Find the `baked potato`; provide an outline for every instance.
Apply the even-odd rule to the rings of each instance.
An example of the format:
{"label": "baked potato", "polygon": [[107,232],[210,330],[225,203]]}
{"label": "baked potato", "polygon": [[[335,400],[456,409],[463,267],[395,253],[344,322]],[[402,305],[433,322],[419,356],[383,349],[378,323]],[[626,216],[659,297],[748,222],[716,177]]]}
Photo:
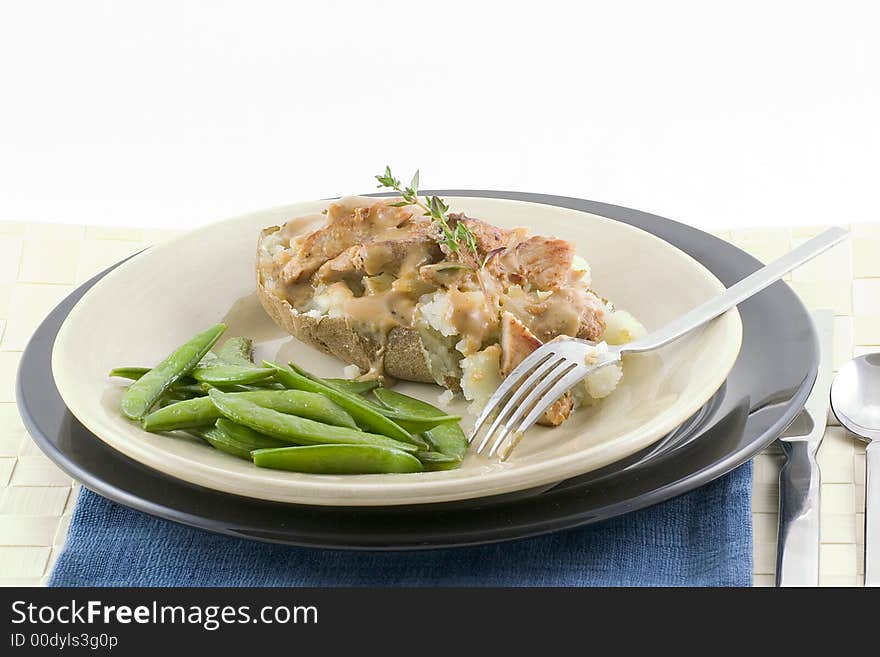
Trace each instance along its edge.
{"label": "baked potato", "polygon": [[[461,392],[479,409],[501,381],[526,355],[546,341],[563,334],[598,341],[604,339],[610,318],[616,337],[636,338],[645,330],[631,316],[615,314],[612,307],[590,289],[590,270],[568,241],[531,235],[524,229],[505,229],[459,214],[448,214],[449,227],[463,223],[474,240],[470,251],[452,248],[438,223],[410,206],[400,206],[399,199],[350,197],[329,204],[319,229],[303,231],[299,220],[262,230],[257,249],[257,285],[261,303],[271,318],[289,334],[359,369],[363,378],[387,378],[439,384],[452,391]],[[566,419],[583,394],[605,396],[619,380],[619,373],[563,396],[545,416],[542,422],[555,425]]]}

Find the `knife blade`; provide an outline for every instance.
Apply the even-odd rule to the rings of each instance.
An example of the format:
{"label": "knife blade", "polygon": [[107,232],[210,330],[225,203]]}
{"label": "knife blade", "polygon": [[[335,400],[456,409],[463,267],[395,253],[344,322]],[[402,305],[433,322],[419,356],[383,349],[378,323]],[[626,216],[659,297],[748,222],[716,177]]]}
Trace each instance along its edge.
{"label": "knife blade", "polygon": [[776,582],[778,586],[819,586],[820,512],[820,488],[821,478],[816,456],[825,433],[832,376],[833,342],[833,312],[824,310],[811,313],[819,339],[820,359],[816,381],[803,409],[778,440],[786,458],[780,472],[779,521]]}

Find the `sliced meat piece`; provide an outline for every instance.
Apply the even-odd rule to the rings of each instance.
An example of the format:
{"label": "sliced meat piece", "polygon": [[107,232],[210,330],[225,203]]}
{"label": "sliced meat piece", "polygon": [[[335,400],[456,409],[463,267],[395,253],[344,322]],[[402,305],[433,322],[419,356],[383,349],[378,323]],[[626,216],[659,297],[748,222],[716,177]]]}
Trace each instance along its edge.
{"label": "sliced meat piece", "polygon": [[506,311],[502,314],[501,327],[501,346],[502,350],[501,367],[501,373],[504,378],[523,360],[536,349],[542,345],[541,341],[518,319],[511,313]]}
{"label": "sliced meat piece", "polygon": [[349,274],[360,273],[363,271],[362,260],[360,253],[362,245],[356,245],[348,248],[337,256],[327,261],[319,267],[315,273],[315,279],[322,282],[327,283],[338,281],[346,278]]}
{"label": "sliced meat piece", "polygon": [[[531,353],[543,343],[521,322],[509,312],[503,312],[501,326],[501,374],[505,377]],[[557,426],[569,417],[574,405],[571,392],[567,392],[551,405],[537,423],[547,426]]]}
{"label": "sliced meat piece", "polygon": [[427,283],[436,287],[445,287],[449,288],[453,287],[465,277],[471,274],[472,270],[466,265],[457,261],[444,260],[440,262],[423,266],[419,269],[419,275],[420,279]]}
{"label": "sliced meat piece", "polygon": [[538,421],[538,424],[545,426],[557,426],[563,423],[570,415],[574,407],[574,400],[571,392],[567,392],[553,404],[550,407]]}
{"label": "sliced meat piece", "polygon": [[370,276],[387,273],[400,277],[410,272],[415,272],[423,265],[439,261],[442,257],[442,251],[435,240],[425,237],[416,237],[409,239],[366,243],[361,250],[361,254],[364,271]]}
{"label": "sliced meat piece", "polygon": [[561,335],[576,336],[579,327],[581,315],[581,295],[576,290],[569,288],[562,288],[554,291],[540,302],[532,303],[526,307],[527,316],[523,317],[529,328],[543,343]]}
{"label": "sliced meat piece", "polygon": [[475,236],[478,248],[481,253],[485,254],[497,248],[504,247],[510,244],[511,240],[517,231],[498,227],[478,219],[465,218],[463,214],[459,217],[464,220],[465,224]]}
{"label": "sliced meat piece", "polygon": [[412,219],[411,209],[390,207],[384,199],[368,207],[358,207],[351,209],[340,204],[331,204],[328,210],[327,224],[322,228],[291,242],[291,258],[282,269],[281,278],[287,284],[295,283],[310,276],[323,264],[353,246],[368,241],[384,230],[397,227]]}
{"label": "sliced meat piece", "polygon": [[533,236],[517,244],[501,256],[502,266],[511,273],[529,282],[532,286],[541,290],[551,290],[563,287],[569,282],[575,250],[571,243],[561,239]]}
{"label": "sliced meat piece", "polygon": [[593,292],[580,288],[566,287],[555,290],[541,302],[528,305],[525,310],[528,314],[526,321],[529,328],[539,339],[545,342],[560,335],[566,335],[596,341],[604,334],[606,325],[606,311],[604,303]]}
{"label": "sliced meat piece", "polygon": [[606,310],[605,305],[601,299],[590,291],[585,296],[585,302],[584,309],[581,315],[578,329],[576,337],[587,340],[598,341],[604,333],[606,328]]}
{"label": "sliced meat piece", "polygon": [[421,266],[439,260],[442,256],[439,246],[436,242],[428,238],[406,238],[408,239],[372,241],[350,247],[334,258],[326,262],[317,270],[315,277],[322,282],[331,282],[354,275],[375,276],[381,274],[390,274],[395,277],[400,277],[403,273],[416,270]]}
{"label": "sliced meat piece", "polygon": [[[476,262],[471,253],[464,252],[456,256],[446,245],[442,245],[443,252],[448,257],[459,258],[471,266],[478,266],[482,264],[482,258],[491,251],[507,246],[520,231],[501,228],[478,219],[467,218],[463,213],[452,213],[447,215],[448,221],[451,228],[455,228],[458,223],[462,222],[469,228],[475,239],[480,256],[480,262]],[[443,236],[440,228],[436,226],[436,239],[441,240]]]}

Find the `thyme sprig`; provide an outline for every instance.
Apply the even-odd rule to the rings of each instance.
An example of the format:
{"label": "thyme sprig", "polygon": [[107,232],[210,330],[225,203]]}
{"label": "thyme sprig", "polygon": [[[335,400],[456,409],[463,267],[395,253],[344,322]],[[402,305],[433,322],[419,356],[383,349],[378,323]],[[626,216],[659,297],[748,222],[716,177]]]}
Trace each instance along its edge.
{"label": "thyme sprig", "polygon": [[[390,166],[386,166],[384,173],[375,176],[380,188],[389,188],[395,190],[404,200],[390,204],[394,207],[415,206],[420,208],[425,216],[430,216],[442,231],[442,238],[440,242],[446,246],[450,252],[460,257],[464,251],[470,253],[476,263],[480,263],[478,246],[475,235],[463,221],[457,221],[452,227],[447,216],[449,208],[443,199],[435,195],[425,197],[424,202],[419,196],[419,171],[417,170],[409,183],[406,187],[402,187],[401,181],[393,176]],[[486,260],[479,267],[485,266]]]}

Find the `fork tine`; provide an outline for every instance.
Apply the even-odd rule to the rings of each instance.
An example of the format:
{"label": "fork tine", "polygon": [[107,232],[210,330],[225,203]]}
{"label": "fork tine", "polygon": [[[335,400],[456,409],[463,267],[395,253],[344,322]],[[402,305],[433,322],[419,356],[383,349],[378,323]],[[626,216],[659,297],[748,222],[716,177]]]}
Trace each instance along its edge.
{"label": "fork tine", "polygon": [[480,414],[468,439],[469,443],[473,441],[482,426],[488,418],[501,402],[522,379],[532,369],[554,354],[552,347],[548,345],[543,345],[526,357],[504,380],[492,395]]}
{"label": "fork tine", "polygon": [[[561,377],[565,375],[571,368],[576,367],[576,363],[564,359],[541,379],[537,380],[533,377],[523,383],[523,387],[532,382],[535,384],[524,400],[516,406],[514,413],[507,421],[495,440],[487,456],[492,457],[512,429],[533,406],[536,401]],[[507,406],[514,406],[508,402]]]}
{"label": "fork tine", "polygon": [[538,381],[548,371],[563,361],[563,358],[555,358],[551,356],[537,367],[525,382],[516,389],[511,397],[497,415],[489,429],[485,434],[476,451],[477,455],[482,452],[492,435],[500,424],[515,407],[519,402],[529,391],[529,385],[524,385],[530,381]]}
{"label": "fork tine", "polygon": [[[584,365],[577,365],[574,369],[570,370],[561,378],[539,399],[514,433],[514,435],[521,435],[533,425],[547,410],[556,401],[590,371],[598,368],[591,368]],[[506,460],[516,445],[514,443],[501,456],[501,460]],[[502,444],[498,442],[493,448],[490,455]]]}

